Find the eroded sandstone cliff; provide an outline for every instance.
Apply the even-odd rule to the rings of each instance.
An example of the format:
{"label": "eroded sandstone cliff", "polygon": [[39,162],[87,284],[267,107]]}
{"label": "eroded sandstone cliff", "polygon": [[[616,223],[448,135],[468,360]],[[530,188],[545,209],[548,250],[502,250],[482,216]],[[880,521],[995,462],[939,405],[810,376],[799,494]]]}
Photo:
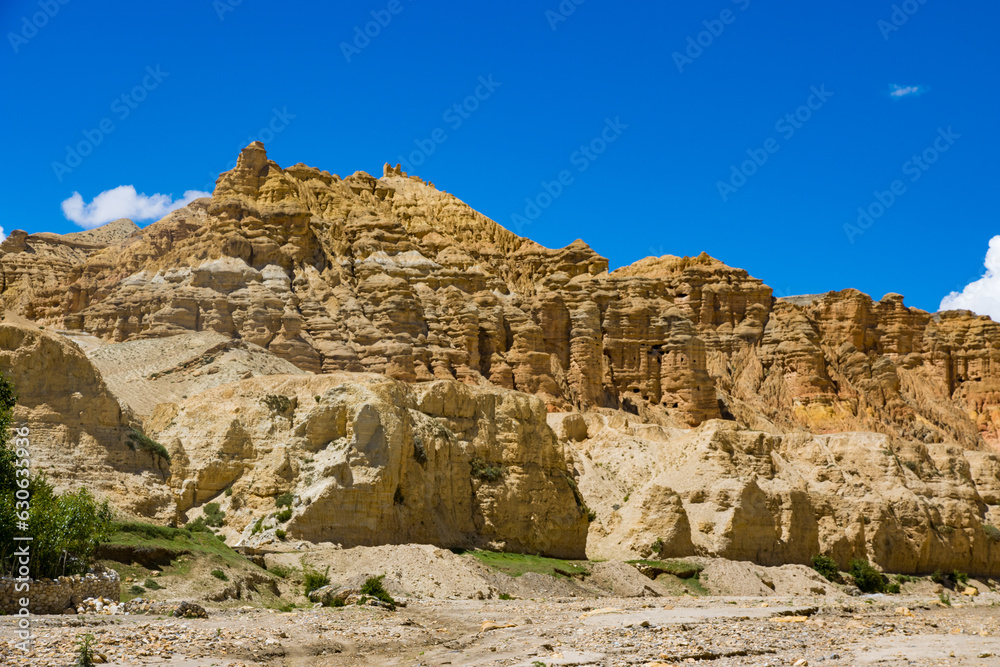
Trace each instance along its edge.
{"label": "eroded sandstone cliff", "polygon": [[[413,540],[565,553],[581,550],[583,505],[595,508],[589,548],[595,554],[664,554],[716,554],[765,562],[802,561],[821,551],[842,560],[867,555],[887,568],[994,570],[1000,464],[993,453],[1000,445],[1000,325],[965,311],[932,314],[906,306],[896,293],[876,301],[855,290],[777,299],[763,282],[710,257],[651,257],[608,273],[608,263],[580,240],[555,251],[513,234],[443,191],[387,165],[380,179],[360,171],[345,178],[301,164],[282,169],[257,142],[242,151],[235,169],[220,176],[214,193],[141,230],[120,221],[108,232],[63,236],[14,232],[0,248],[0,298],[7,309],[85,344],[126,404],[135,406],[174,456],[162,479],[171,499],[158,505],[184,521],[210,500],[226,505],[226,526],[249,539],[257,520],[273,512],[273,495],[289,491],[297,498],[289,534],[359,544]],[[117,355],[200,336],[190,359],[121,368]],[[510,470],[499,482],[475,478],[473,462]],[[291,401],[278,415],[261,406],[268,396]],[[544,411],[559,413],[554,432],[544,424]],[[295,367],[299,377],[257,378]],[[416,462],[417,440],[435,454]]]}

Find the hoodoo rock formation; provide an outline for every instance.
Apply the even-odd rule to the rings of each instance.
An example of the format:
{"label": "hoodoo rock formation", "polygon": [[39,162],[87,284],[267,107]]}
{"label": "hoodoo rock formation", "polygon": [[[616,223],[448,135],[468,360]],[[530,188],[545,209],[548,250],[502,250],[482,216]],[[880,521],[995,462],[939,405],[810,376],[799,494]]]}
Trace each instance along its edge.
{"label": "hoodoo rock formation", "polygon": [[[241,151],[236,168],[220,176],[214,193],[141,230],[127,221],[73,235],[12,233],[0,247],[0,301],[9,312],[60,334],[33,332],[48,341],[75,339],[109,378],[78,400],[96,401],[113,386],[121,403],[172,456],[157,486],[168,499],[146,514],[191,518],[210,500],[224,504],[226,528],[250,541],[273,534],[273,496],[290,491],[297,500],[284,531],[298,538],[354,544],[413,541],[581,555],[591,511],[588,552],[614,555],[685,554],[717,554],[766,562],[803,561],[823,551],[843,562],[863,555],[888,568],[996,570],[1000,515],[1000,325],[962,310],[933,314],[907,307],[896,293],[876,301],[855,290],[777,299],[760,280],[708,256],[647,258],[616,270],[581,240],[554,251],[514,234],[448,194],[387,164],[380,179],[360,171],[345,178],[301,164],[281,169],[257,141]],[[162,370],[115,363],[163,344],[174,357]],[[74,456],[89,457],[92,451],[63,438]],[[123,460],[124,475],[146,475]],[[27,354],[11,343],[0,354]]]}

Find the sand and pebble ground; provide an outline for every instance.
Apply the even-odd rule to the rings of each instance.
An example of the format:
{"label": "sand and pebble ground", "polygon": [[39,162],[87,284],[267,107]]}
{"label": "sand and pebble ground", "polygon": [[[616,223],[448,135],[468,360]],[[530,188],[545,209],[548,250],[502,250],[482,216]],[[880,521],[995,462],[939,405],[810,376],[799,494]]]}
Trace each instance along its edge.
{"label": "sand and pebble ground", "polygon": [[38,617],[34,621],[35,648],[26,655],[15,648],[15,618],[0,618],[0,664],[64,667],[73,663],[73,646],[84,633],[94,634],[96,650],[112,665],[167,665],[191,667],[399,665],[541,666],[653,666],[701,664],[723,667],[742,665],[1000,665],[1000,594],[989,592],[943,605],[936,595],[723,598],[719,597],[595,598],[566,597],[529,600],[470,600],[408,599],[407,606],[394,612],[366,607],[296,609],[290,612],[250,608],[210,609],[208,619],[188,619],[149,615]]}

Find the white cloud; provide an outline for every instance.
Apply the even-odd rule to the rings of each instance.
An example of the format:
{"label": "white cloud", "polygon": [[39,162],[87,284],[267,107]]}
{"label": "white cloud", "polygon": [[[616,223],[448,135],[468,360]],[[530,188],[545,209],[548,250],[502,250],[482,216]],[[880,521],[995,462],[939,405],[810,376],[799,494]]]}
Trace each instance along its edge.
{"label": "white cloud", "polygon": [[970,310],[980,315],[990,316],[994,321],[1000,322],[1000,234],[991,238],[985,260],[986,272],[982,278],[967,285],[962,292],[953,292],[944,298],[939,306],[940,310],[954,310],[959,309]]}
{"label": "white cloud", "polygon": [[136,192],[132,185],[123,185],[100,193],[89,204],[85,203],[83,197],[77,192],[62,202],[61,207],[66,218],[86,229],[91,229],[120,218],[129,218],[134,221],[158,219],[172,211],[185,206],[195,199],[203,197],[210,197],[211,193],[194,190],[186,191],[181,199],[173,201],[171,195],[158,193],[151,196]]}
{"label": "white cloud", "polygon": [[4,230],[2,226],[0,226],[0,243],[2,243],[5,241],[6,237]]}
{"label": "white cloud", "polygon": [[918,85],[902,86],[895,84],[891,84],[889,88],[889,97],[896,99],[900,99],[906,97],[913,97],[921,95],[929,91],[929,86]]}

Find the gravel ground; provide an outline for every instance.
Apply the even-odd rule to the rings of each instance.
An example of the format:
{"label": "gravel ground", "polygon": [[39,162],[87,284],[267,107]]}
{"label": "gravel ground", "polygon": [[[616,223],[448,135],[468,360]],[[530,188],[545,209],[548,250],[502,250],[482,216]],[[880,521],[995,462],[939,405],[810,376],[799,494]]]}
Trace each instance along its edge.
{"label": "gravel ground", "polygon": [[932,596],[697,598],[552,598],[533,600],[464,600],[412,599],[395,613],[368,607],[300,609],[287,613],[256,609],[211,610],[208,620],[139,616],[38,617],[34,619],[35,648],[26,655],[15,647],[15,618],[0,618],[0,665],[66,666],[73,663],[73,645],[84,632],[94,634],[96,648],[112,665],[158,665],[230,667],[267,665],[325,667],[359,665],[580,666],[654,666],[704,664],[715,667],[781,665],[1000,665],[1000,594],[988,593],[946,607]]}

